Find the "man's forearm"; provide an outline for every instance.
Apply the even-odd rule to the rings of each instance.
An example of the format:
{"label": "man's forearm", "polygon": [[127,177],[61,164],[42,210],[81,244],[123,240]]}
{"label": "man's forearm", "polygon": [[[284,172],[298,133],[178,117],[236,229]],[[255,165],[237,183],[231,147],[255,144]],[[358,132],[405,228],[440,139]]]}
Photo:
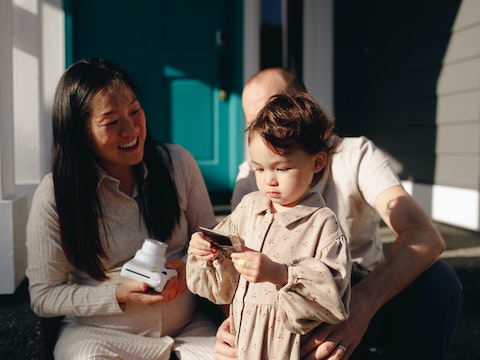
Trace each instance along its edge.
{"label": "man's forearm", "polygon": [[369,298],[374,300],[378,308],[398,294],[436,261],[445,248],[445,243],[429,217],[415,200],[400,186],[396,186],[385,191],[378,196],[375,202],[375,207],[385,222],[398,236],[390,248],[385,261],[376,268],[365,280],[360,283],[359,294],[365,293]]}
{"label": "man's forearm", "polygon": [[436,229],[420,225],[420,228],[413,229],[400,234],[390,248],[385,261],[378,266],[372,273],[356,286],[352,289],[352,295],[369,298],[370,306],[374,306],[375,312],[387,302],[398,294],[404,289],[433,264],[438,258],[444,248],[444,243]]}

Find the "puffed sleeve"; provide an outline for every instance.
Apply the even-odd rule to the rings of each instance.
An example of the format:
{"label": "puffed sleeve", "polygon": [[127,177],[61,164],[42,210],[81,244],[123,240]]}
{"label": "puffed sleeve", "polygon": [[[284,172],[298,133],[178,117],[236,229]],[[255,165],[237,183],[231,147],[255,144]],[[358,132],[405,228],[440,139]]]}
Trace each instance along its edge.
{"label": "puffed sleeve", "polygon": [[[339,226],[335,225],[339,230],[331,235],[326,231],[322,232],[322,237],[328,236],[332,239],[327,245],[319,249],[315,257],[299,258],[287,263],[288,269],[288,283],[279,290],[279,307],[281,315],[285,322],[286,328],[293,333],[304,334],[313,329],[323,322],[335,324],[345,320],[348,316],[348,308],[350,297],[350,285],[351,267],[350,254],[346,239],[342,233]],[[331,221],[337,221],[333,217]],[[320,240],[320,244],[326,242]]]}
{"label": "puffed sleeve", "polygon": [[189,253],[187,263],[187,286],[191,292],[207,299],[216,304],[230,304],[234,296],[238,284],[239,274],[235,269],[231,260],[227,258],[224,254],[220,254],[216,260],[210,262],[199,260],[193,255]]}
{"label": "puffed sleeve", "polygon": [[[233,252],[235,248],[239,249],[240,240],[235,236],[230,236],[234,246],[220,252],[218,257],[213,261],[206,261],[197,259],[195,255],[189,253],[187,263],[187,285],[190,291],[211,301],[217,304],[230,304],[233,298],[238,285],[239,275],[234,266],[230,258],[229,254]],[[229,234],[230,215],[228,216],[214,229],[218,230],[221,229],[224,233]]]}

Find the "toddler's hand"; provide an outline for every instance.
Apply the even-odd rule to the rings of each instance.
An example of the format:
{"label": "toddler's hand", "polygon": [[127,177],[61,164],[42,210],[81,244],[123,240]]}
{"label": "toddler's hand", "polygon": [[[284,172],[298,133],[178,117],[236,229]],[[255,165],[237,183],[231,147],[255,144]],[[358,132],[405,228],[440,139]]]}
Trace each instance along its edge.
{"label": "toddler's hand", "polygon": [[188,250],[189,254],[193,254],[197,259],[205,261],[212,261],[216,259],[219,254],[219,250],[215,247],[207,240],[204,237],[202,232],[197,232],[192,235],[190,242]]}
{"label": "toddler's hand", "polygon": [[268,256],[256,251],[248,249],[248,250],[238,253],[232,253],[231,256],[232,261],[236,269],[247,281],[255,283],[262,282],[270,282],[280,287],[285,285],[287,281],[288,273],[286,265],[272,261]]}

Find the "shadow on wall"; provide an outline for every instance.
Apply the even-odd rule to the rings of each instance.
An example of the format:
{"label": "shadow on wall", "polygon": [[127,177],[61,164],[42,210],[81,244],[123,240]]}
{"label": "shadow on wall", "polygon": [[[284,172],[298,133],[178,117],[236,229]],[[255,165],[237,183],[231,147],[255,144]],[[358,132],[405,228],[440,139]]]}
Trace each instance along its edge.
{"label": "shadow on wall", "polygon": [[388,4],[379,0],[360,2],[348,0],[335,3],[335,109],[337,121],[337,130],[340,135],[365,135],[390,154],[401,164],[401,178],[427,184],[434,183],[436,156],[437,84],[455,20],[461,1],[429,0],[419,2],[411,0]]}

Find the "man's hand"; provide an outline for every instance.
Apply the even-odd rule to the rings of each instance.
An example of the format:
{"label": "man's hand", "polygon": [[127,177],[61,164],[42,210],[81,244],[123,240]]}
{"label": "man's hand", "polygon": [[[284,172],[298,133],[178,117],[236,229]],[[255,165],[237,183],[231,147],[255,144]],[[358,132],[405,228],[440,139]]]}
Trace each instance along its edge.
{"label": "man's hand", "polygon": [[230,318],[226,318],[219,327],[217,331],[215,349],[215,359],[218,360],[236,359],[236,350],[235,335],[230,333]]}
{"label": "man's hand", "polygon": [[[371,320],[375,313],[371,311],[368,300],[367,303],[363,299],[369,300],[368,297],[355,296],[352,288],[352,300],[350,303],[350,314],[348,319],[336,325],[324,323],[312,331],[301,347],[301,356],[303,360],[324,359],[348,359],[359,344],[366,331]],[[345,352],[342,347],[346,348]]]}
{"label": "man's hand", "polygon": [[[352,288],[352,294],[350,304],[350,314],[347,320],[335,326],[324,324],[312,331],[311,336],[302,346],[302,355],[307,359],[335,359],[339,358],[348,359],[359,344],[368,327],[371,320],[377,311],[387,302],[398,294],[436,261],[439,255],[445,249],[443,240],[431,221],[414,199],[399,185],[388,189],[378,195],[375,201],[375,208],[389,227],[397,234],[397,238],[390,248],[385,260],[363,280]],[[338,348],[339,344],[346,347],[345,352]]]}

